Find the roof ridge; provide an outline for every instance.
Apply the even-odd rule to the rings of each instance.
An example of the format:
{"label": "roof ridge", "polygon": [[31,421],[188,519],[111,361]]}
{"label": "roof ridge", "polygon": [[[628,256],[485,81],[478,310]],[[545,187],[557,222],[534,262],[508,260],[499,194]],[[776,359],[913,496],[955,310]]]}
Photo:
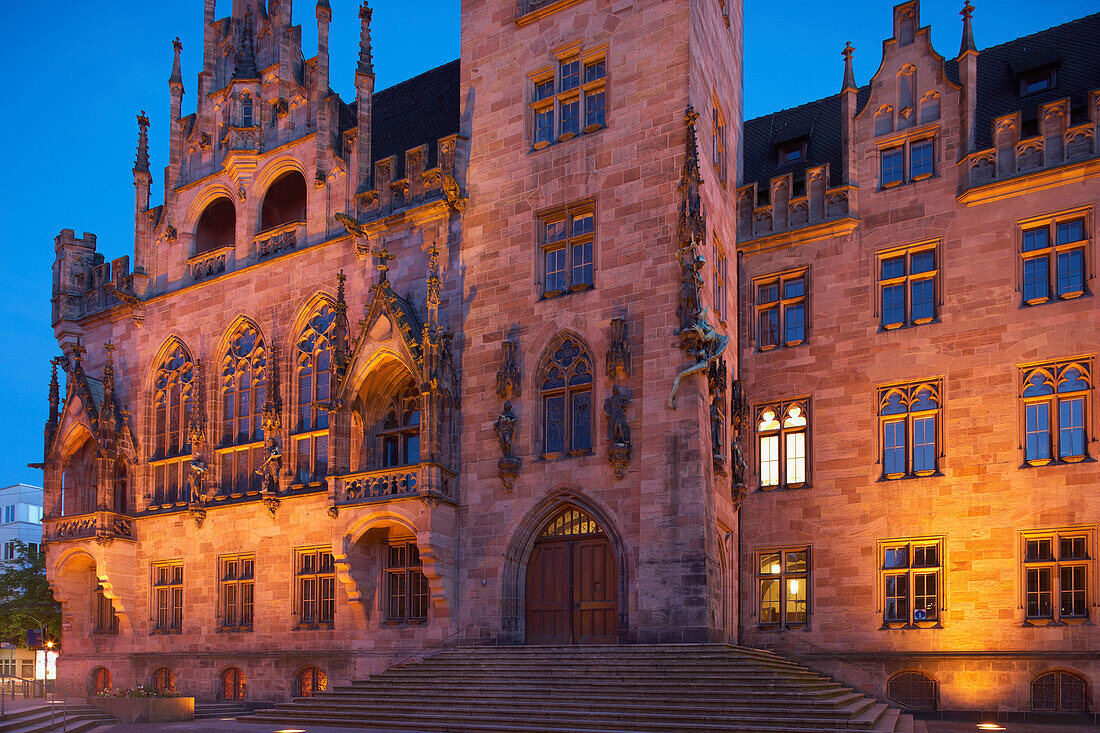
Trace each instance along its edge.
{"label": "roof ridge", "polygon": [[997,49],[1024,41],[1065,27],[1083,22],[1100,16],[1100,12],[1087,15],[1050,27],[991,46],[979,49],[979,55]]}
{"label": "roof ridge", "polygon": [[[840,92],[794,106],[773,111],[763,115],[745,120],[744,124],[768,118],[783,113],[791,112],[839,97],[841,94]],[[857,89],[857,93],[863,89],[870,85],[865,85]]]}
{"label": "roof ridge", "polygon": [[379,90],[374,92],[372,96],[376,97],[384,92],[388,92],[416,81],[426,76],[439,72],[449,65],[460,63],[460,59],[454,59],[454,60],[446,62],[438,66]]}

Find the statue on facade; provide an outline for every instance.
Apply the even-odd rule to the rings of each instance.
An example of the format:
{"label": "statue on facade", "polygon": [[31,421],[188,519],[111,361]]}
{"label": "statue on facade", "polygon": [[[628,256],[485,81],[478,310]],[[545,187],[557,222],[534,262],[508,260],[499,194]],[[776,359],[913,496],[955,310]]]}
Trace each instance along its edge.
{"label": "statue on facade", "polygon": [[611,396],[605,401],[605,412],[608,417],[608,458],[615,471],[616,477],[622,479],[631,456],[631,435],[629,426],[626,416],[626,410],[632,400],[632,394],[629,389],[614,384]]}
{"label": "statue on facade", "polygon": [[513,443],[517,420],[510,400],[506,400],[502,412],[492,425],[500,446],[502,455],[498,462],[499,475],[506,490],[511,491],[518,474],[521,463],[521,459],[513,454]]}
{"label": "statue on facade", "polygon": [[680,383],[685,377],[706,371],[710,368],[711,364],[721,357],[729,341],[728,335],[718,333],[708,322],[706,316],[706,309],[704,309],[695,324],[690,330],[692,348],[688,353],[695,361],[692,365],[680,371],[675,378],[668,402],[670,408],[675,409],[676,405],[675,399]]}
{"label": "statue on facade", "polygon": [[187,481],[189,489],[189,502],[194,503],[205,503],[207,499],[206,495],[202,488],[202,483],[204,476],[208,469],[208,465],[201,455],[194,454],[190,460]]}
{"label": "statue on facade", "polygon": [[681,283],[677,309],[679,324],[675,334],[690,332],[701,315],[700,292],[703,286],[701,271],[705,263],[705,258],[696,251],[696,243],[693,238],[677,250],[677,257],[681,270]]}
{"label": "statue on facade", "polygon": [[279,474],[282,467],[282,454],[274,437],[268,437],[265,443],[265,448],[267,452],[267,456],[255,473],[262,477],[262,490],[266,493],[277,494],[279,487]]}

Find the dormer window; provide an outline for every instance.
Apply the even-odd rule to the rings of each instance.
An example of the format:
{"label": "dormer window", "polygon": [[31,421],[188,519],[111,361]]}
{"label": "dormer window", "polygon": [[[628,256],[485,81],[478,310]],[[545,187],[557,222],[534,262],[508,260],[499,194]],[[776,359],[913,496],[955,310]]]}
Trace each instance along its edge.
{"label": "dormer window", "polygon": [[1052,67],[1047,67],[1023,73],[1019,77],[1020,90],[1019,92],[1020,96],[1025,96],[1035,94],[1052,89],[1056,86],[1056,69]]}
{"label": "dormer window", "polygon": [[777,164],[781,166],[797,164],[803,162],[806,157],[807,144],[804,138],[788,141],[777,145]]}

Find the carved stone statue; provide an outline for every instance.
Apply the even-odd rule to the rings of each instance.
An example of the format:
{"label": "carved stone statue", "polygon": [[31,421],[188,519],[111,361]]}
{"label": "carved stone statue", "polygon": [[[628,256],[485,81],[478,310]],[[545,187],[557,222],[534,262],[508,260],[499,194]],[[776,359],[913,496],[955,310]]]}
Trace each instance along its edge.
{"label": "carved stone statue", "polygon": [[506,400],[513,396],[520,396],[521,382],[517,358],[517,344],[510,340],[504,340],[502,344],[502,364],[496,375],[497,379],[496,392],[501,398]]}
{"label": "carved stone statue", "polygon": [[743,487],[745,483],[745,476],[747,469],[747,465],[744,459],[741,444],[739,439],[735,437],[731,444],[731,466],[733,483],[735,487]]}
{"label": "carved stone statue", "polygon": [[692,240],[677,250],[677,256],[681,269],[681,284],[677,312],[679,320],[679,326],[675,333],[678,334],[692,330],[701,314],[701,308],[699,295],[703,282],[700,272],[705,263],[705,258],[696,251],[695,241]]}
{"label": "carved stone statue", "polygon": [[631,391],[614,384],[611,396],[605,401],[605,411],[608,416],[608,441],[610,445],[629,446],[631,442],[630,429],[626,417],[626,409],[632,400]]}
{"label": "carved stone statue", "polygon": [[265,443],[265,447],[268,453],[267,457],[255,473],[262,476],[262,490],[266,493],[278,494],[279,484],[279,476],[282,466],[282,454],[274,437],[268,437]]}
{"label": "carved stone statue", "polygon": [[685,377],[708,370],[711,364],[721,356],[727,346],[729,339],[728,335],[718,333],[708,322],[706,316],[706,309],[704,309],[695,325],[690,330],[690,339],[692,343],[690,355],[695,359],[695,363],[681,371],[675,378],[668,402],[670,408],[675,409],[676,405],[675,399],[680,383]]}
{"label": "carved stone statue", "polygon": [[189,471],[187,479],[190,492],[189,502],[196,502],[205,503],[206,496],[202,489],[202,481],[208,469],[208,465],[201,455],[193,455],[190,461]]}
{"label": "carved stone statue", "polygon": [[515,429],[516,428],[517,418],[513,411],[511,401],[505,401],[503,411],[493,424],[493,428],[500,445],[502,456],[509,457],[513,455],[512,448]]}
{"label": "carved stone statue", "polygon": [[712,453],[716,458],[721,457],[722,453],[721,428],[722,422],[722,415],[718,397],[716,397],[710,404],[709,412],[711,427],[712,449]]}

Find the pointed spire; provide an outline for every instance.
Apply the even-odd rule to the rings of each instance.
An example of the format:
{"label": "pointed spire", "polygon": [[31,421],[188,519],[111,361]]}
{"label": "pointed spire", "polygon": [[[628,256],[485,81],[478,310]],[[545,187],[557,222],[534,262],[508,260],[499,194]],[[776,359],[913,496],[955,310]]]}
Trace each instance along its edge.
{"label": "pointed spire", "polygon": [[136,160],[133,170],[135,175],[140,174],[150,175],[148,140],[148,133],[149,121],[144,110],[137,116],[137,122],[139,126],[139,131]]}
{"label": "pointed spire", "polygon": [[962,38],[959,56],[961,57],[967,53],[977,53],[977,48],[975,44],[973,36],[971,19],[974,9],[969,0],[965,0],[964,6],[960,13],[963,18],[963,29]]}
{"label": "pointed spire", "polygon": [[847,41],[845,47],[841,53],[845,60],[844,76],[842,86],[842,92],[850,90],[857,90],[857,86],[855,82],[852,58],[855,48]]}
{"label": "pointed spire", "polygon": [[370,25],[373,11],[365,0],[360,6],[359,15],[361,22],[361,33],[359,57],[357,73],[373,75],[374,73],[372,57],[371,38],[371,34]]}
{"label": "pointed spire", "polygon": [[684,120],[686,128],[686,146],[687,150],[679,188],[682,196],[679,219],[679,234],[681,246],[686,246],[690,243],[702,244],[705,240],[705,215],[702,209],[700,194],[701,178],[695,123],[699,116],[690,104],[686,111]]}
{"label": "pointed spire", "polygon": [[104,385],[105,393],[109,391],[113,393],[115,385],[115,378],[114,359],[113,355],[116,347],[111,341],[107,341],[104,347],[106,354],[104,369]]}
{"label": "pointed spire", "polygon": [[232,78],[236,80],[247,79],[256,79],[259,75],[256,65],[253,38],[253,25],[252,10],[251,6],[246,9],[241,35],[234,73]]}
{"label": "pointed spire", "polygon": [[83,359],[87,352],[87,350],[82,344],[80,339],[78,338],[75,344],[71,345],[73,368],[73,374],[83,374]]}
{"label": "pointed spire", "polygon": [[261,422],[266,438],[273,438],[275,433],[281,429],[281,418],[282,402],[280,389],[279,358],[277,346],[271,345],[269,363],[270,367],[266,393],[261,412]]}
{"label": "pointed spire", "polygon": [[51,424],[56,424],[58,419],[60,400],[58,373],[58,368],[60,359],[55,357],[51,361],[51,379],[49,387],[49,413],[48,422]]}
{"label": "pointed spire", "polygon": [[183,83],[181,71],[181,58],[182,44],[178,36],[173,40],[174,58],[172,70],[169,82],[170,87],[178,87],[181,93],[183,89]]}
{"label": "pointed spire", "polygon": [[347,316],[348,307],[345,297],[345,285],[346,277],[343,270],[339,270],[337,277],[338,282],[336,308],[336,316],[333,328],[333,342],[332,346],[334,367],[332,371],[330,395],[334,397],[338,392],[337,388],[342,382],[345,376],[350,357],[350,347],[348,339],[349,327]]}

